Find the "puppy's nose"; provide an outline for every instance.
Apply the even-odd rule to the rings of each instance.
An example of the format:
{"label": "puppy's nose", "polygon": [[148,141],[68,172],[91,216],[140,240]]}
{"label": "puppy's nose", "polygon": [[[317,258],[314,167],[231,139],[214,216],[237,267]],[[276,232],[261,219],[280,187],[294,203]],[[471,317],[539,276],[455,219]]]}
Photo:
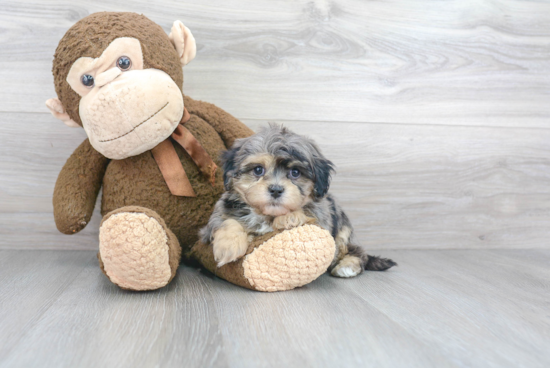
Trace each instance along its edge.
{"label": "puppy's nose", "polygon": [[268,189],[270,193],[273,198],[277,198],[281,196],[281,195],[284,191],[284,187],[280,185],[270,185],[268,188]]}

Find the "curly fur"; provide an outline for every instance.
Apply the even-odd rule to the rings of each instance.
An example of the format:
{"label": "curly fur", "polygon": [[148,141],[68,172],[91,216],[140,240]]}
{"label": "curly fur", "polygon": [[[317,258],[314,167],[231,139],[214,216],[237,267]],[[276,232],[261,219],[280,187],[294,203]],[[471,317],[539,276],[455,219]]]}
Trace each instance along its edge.
{"label": "curly fur", "polygon": [[[259,236],[272,231],[277,228],[290,228],[302,224],[309,218],[315,219],[319,225],[330,232],[335,239],[337,245],[334,259],[329,269],[333,275],[341,277],[352,277],[365,270],[382,271],[397,264],[392,260],[368,255],[362,248],[352,242],[353,228],[349,219],[332,195],[328,194],[331,176],[334,171],[334,164],[324,157],[318,147],[311,139],[296,134],[278,125],[271,125],[253,136],[237,140],[231,149],[223,153],[224,184],[226,191],[217,203],[207,226],[202,229],[200,235],[204,243],[213,243],[216,254],[216,243],[227,244],[221,231],[229,221],[237,221],[240,225],[238,232],[243,231],[251,237]],[[220,250],[220,257],[226,263],[236,259],[224,258]]]}

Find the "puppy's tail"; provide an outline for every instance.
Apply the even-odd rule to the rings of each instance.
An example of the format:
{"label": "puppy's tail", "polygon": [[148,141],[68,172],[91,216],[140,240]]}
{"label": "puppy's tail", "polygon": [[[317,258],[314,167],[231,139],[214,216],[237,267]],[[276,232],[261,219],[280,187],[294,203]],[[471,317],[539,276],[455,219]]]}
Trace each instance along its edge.
{"label": "puppy's tail", "polygon": [[348,244],[348,254],[353,256],[360,257],[361,261],[364,270],[377,271],[384,271],[398,264],[391,259],[368,255],[363,249],[356,245]]}
{"label": "puppy's tail", "polygon": [[397,265],[397,263],[392,260],[387,258],[383,258],[376,256],[372,256],[365,254],[365,255],[367,259],[365,264],[364,265],[364,269],[366,270],[379,271],[383,271]]}

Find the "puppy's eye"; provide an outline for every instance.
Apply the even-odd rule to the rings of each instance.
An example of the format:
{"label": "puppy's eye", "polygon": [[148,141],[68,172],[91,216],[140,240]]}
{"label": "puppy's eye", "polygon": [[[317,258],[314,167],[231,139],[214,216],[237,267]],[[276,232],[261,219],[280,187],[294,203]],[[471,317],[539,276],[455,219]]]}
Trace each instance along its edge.
{"label": "puppy's eye", "polygon": [[289,175],[291,178],[296,179],[300,177],[301,175],[301,171],[300,173],[299,169],[294,168],[290,170]]}
{"label": "puppy's eye", "polygon": [[81,80],[82,84],[87,87],[93,87],[94,85],[94,80],[93,76],[85,74],[86,75],[82,75]]}
{"label": "puppy's eye", "polygon": [[117,64],[117,67],[123,71],[124,71],[128,70],[131,66],[131,60],[126,56],[121,56],[117,61],[116,66]]}
{"label": "puppy's eye", "polygon": [[265,174],[265,170],[263,166],[256,166],[253,170],[253,172],[256,177],[260,177],[264,175]]}

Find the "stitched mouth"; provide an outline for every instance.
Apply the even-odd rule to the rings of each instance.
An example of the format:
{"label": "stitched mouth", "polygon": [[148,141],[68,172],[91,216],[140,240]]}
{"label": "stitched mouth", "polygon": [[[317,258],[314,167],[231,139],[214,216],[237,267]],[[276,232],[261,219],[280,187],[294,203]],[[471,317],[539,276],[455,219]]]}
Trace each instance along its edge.
{"label": "stitched mouth", "polygon": [[101,143],[113,141],[123,137],[129,134],[142,125],[151,119],[159,113],[165,108],[168,106],[169,102],[168,102],[156,112],[149,117],[145,120],[137,125],[133,128],[127,132],[117,137],[111,139],[103,140],[99,140]]}

